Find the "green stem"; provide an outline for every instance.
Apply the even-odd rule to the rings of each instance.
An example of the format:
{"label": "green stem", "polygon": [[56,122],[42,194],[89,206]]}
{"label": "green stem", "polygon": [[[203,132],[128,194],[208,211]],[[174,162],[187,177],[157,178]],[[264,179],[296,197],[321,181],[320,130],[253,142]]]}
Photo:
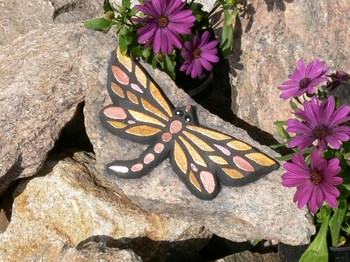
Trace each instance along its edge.
{"label": "green stem", "polygon": [[321,209],[323,221],[318,233],[316,237],[313,241],[309,246],[300,259],[299,262],[328,262],[328,251],[327,240],[328,226],[329,224],[331,211],[330,208],[324,207],[321,208]]}

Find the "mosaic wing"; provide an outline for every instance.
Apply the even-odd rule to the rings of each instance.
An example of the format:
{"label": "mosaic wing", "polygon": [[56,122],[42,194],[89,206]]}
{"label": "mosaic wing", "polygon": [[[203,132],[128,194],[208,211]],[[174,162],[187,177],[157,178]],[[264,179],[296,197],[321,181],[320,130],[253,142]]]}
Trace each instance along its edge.
{"label": "mosaic wing", "polygon": [[191,192],[199,198],[209,200],[215,198],[220,190],[220,185],[235,186],[241,186],[254,181],[279,167],[279,165],[276,161],[257,150],[250,145],[238,140],[233,137],[199,125],[192,125],[190,124],[185,126],[183,132],[178,137],[170,154],[170,160],[175,172],[178,173],[180,178]]}
{"label": "mosaic wing", "polygon": [[137,62],[126,56],[122,55],[118,49],[115,54],[112,64],[109,68],[108,75],[108,91],[113,103],[101,110],[100,119],[103,126],[112,133],[118,135],[136,142],[149,144],[160,134],[173,114],[173,106],[157,85]]}

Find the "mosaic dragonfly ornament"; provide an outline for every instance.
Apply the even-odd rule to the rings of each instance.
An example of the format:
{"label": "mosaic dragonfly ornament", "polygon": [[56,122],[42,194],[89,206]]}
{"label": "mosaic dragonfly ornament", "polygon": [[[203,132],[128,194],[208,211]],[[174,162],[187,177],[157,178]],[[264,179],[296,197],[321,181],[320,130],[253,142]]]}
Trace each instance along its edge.
{"label": "mosaic dragonfly ornament", "polygon": [[121,178],[141,178],[168,157],[174,171],[189,190],[200,199],[209,200],[215,198],[220,190],[220,185],[233,186],[240,186],[256,180],[260,177],[278,168],[278,163],[272,159],[251,146],[233,137],[204,126],[200,125],[194,108],[189,105],[182,107],[175,108],[165,95],[157,84],[137,62],[121,54],[118,49],[114,55],[114,60],[109,70],[108,91],[113,103],[100,111],[100,120],[103,126],[111,133],[138,143],[149,144],[147,148],[137,159],[129,160],[117,160],[107,165],[107,171]]}

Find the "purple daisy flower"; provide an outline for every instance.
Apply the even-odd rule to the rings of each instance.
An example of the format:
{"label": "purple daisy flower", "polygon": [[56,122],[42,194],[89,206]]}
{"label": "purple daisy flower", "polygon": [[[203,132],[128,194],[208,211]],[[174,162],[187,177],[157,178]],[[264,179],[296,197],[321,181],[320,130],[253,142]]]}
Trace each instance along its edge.
{"label": "purple daisy flower", "polygon": [[343,71],[335,71],[337,72],[329,75],[326,75],[331,78],[332,81],[327,84],[327,89],[328,87],[331,91],[332,90],[338,86],[342,84],[350,84],[349,79],[350,81],[350,75],[347,73]]}
{"label": "purple daisy flower", "polygon": [[192,78],[200,77],[203,73],[203,68],[208,71],[211,71],[213,67],[211,63],[216,63],[219,61],[219,57],[216,55],[218,51],[217,47],[218,41],[214,40],[210,41],[211,35],[209,31],[205,31],[201,37],[198,36],[198,32],[194,37],[193,42],[186,41],[184,45],[185,47],[181,54],[185,59],[185,61],[180,68],[180,71],[184,71],[187,75],[191,75]]}
{"label": "purple daisy flower", "polygon": [[279,85],[278,89],[286,91],[280,95],[281,98],[286,99],[294,97],[298,97],[303,94],[307,92],[309,94],[314,94],[315,92],[314,87],[323,82],[327,81],[327,79],[324,75],[328,72],[329,67],[322,67],[325,63],[318,60],[314,60],[306,66],[303,60],[299,59],[296,70],[292,74],[287,77],[291,80],[284,82],[280,87]]}
{"label": "purple daisy flower", "polygon": [[148,16],[145,18],[133,18],[133,21],[139,22],[146,25],[137,30],[137,34],[139,34],[138,43],[142,44],[145,43],[145,48],[153,44],[153,50],[156,54],[160,51],[171,54],[173,52],[174,46],[178,48],[182,48],[182,42],[179,34],[191,34],[191,27],[193,26],[196,19],[192,14],[192,10],[183,10],[186,4],[180,0],[148,0],[144,1],[144,5],[135,5],[135,8]]}
{"label": "purple daisy flower", "polygon": [[339,165],[339,159],[335,158],[328,161],[322,158],[322,152],[318,150],[314,147],[310,156],[311,167],[307,166],[305,159],[301,152],[292,155],[292,163],[286,163],[282,166],[288,171],[282,175],[282,185],[288,187],[297,187],[297,190],[294,196],[294,202],[297,202],[298,208],[303,208],[307,203],[311,212],[314,213],[322,206],[325,200],[331,207],[335,208],[338,206],[338,202],[336,198],[340,195],[339,191],[335,186],[340,184],[344,181],[341,177],[335,176],[341,171],[341,167]]}
{"label": "purple daisy flower", "polygon": [[335,109],[335,100],[333,96],[331,96],[326,100],[320,102],[317,97],[313,97],[311,101],[304,101],[304,110],[298,109],[295,111],[295,115],[302,119],[302,121],[295,119],[290,119],[286,122],[288,123],[287,132],[296,133],[296,136],[288,143],[289,147],[298,147],[298,149],[303,149],[308,148],[316,139],[318,142],[318,146],[320,150],[325,150],[328,144],[335,149],[339,149],[341,145],[341,141],[345,142],[350,139],[350,127],[342,124],[350,120],[350,116],[348,116],[350,112],[350,106],[346,105],[342,105],[337,109]]}

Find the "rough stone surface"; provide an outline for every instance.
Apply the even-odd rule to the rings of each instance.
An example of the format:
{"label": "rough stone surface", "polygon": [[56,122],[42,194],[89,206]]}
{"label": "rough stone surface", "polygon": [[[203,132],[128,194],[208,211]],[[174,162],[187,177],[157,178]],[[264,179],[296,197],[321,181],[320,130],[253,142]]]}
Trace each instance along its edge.
{"label": "rough stone surface", "polygon": [[216,260],[215,262],[247,262],[245,261],[254,262],[276,262],[280,261],[276,253],[269,253],[265,254],[253,253],[249,251],[245,251],[235,254],[231,255],[221,259]]}
{"label": "rough stone surface", "polygon": [[10,1],[4,0],[0,0],[0,46],[2,45],[9,44],[19,36],[26,33],[31,30],[36,29],[40,29],[51,22],[52,22],[52,16],[54,9],[50,1],[46,0],[42,1],[32,1],[16,0]]}
{"label": "rough stone surface", "polygon": [[34,30],[25,35],[14,40],[11,45],[0,46],[0,70],[1,82],[0,105],[0,124],[1,128],[0,137],[0,193],[12,181],[17,178],[33,175],[39,169],[46,157],[47,153],[53,146],[65,124],[72,118],[78,104],[84,100],[85,91],[87,87],[100,81],[101,74],[105,74],[106,60],[110,51],[115,46],[113,37],[84,29],[82,25],[71,24],[67,25],[47,26],[43,34],[44,29]]}
{"label": "rough stone surface", "polygon": [[[334,70],[348,70],[350,66],[350,29],[348,25],[350,2],[346,0],[338,0],[332,1],[324,0],[300,1],[266,1],[255,0],[249,1],[251,5],[246,15],[241,14],[236,30],[236,44],[235,49],[230,59],[232,90],[232,110],[245,121],[262,129],[278,136],[273,122],[280,120],[286,120],[292,116],[290,107],[288,103],[279,98],[280,92],[277,87],[287,80],[287,76],[295,69],[298,59],[302,58],[308,62],[316,58],[324,61]],[[247,19],[249,13],[251,19]]]}
{"label": "rough stone surface", "polygon": [[103,14],[103,1],[97,0],[49,0],[35,1],[13,0],[10,1],[0,0],[0,46],[8,44],[20,36],[27,33],[32,30],[42,29],[44,31],[46,26],[55,23],[66,23],[86,20]]}
{"label": "rough stone surface", "polygon": [[[256,238],[276,240],[295,245],[308,242],[310,237],[314,232],[311,220],[306,217],[306,210],[299,210],[292,202],[294,191],[281,186],[281,176],[284,172],[282,168],[269,174],[255,183],[242,187],[234,188],[224,187],[218,196],[213,201],[206,201],[200,200],[192,195],[171,169],[169,162],[165,160],[147,176],[133,180],[125,180],[104,174],[107,179],[133,202],[141,208],[161,215],[193,221],[206,227],[217,235],[238,242]],[[138,157],[145,147],[112,135],[102,128],[97,115],[103,107],[111,103],[110,99],[104,86],[91,86],[86,96],[85,119],[88,135],[94,147],[97,159],[97,168],[103,175],[104,166],[116,159],[130,159]],[[199,120],[202,124],[221,131],[249,143],[271,156],[278,156],[273,151],[256,143],[242,130],[233,126],[208,112],[208,111],[196,104]],[[166,94],[176,107],[194,103],[188,95],[176,87],[167,75],[147,66],[152,76],[161,86]]]}
{"label": "rough stone surface", "polygon": [[126,250],[121,250],[117,248],[112,248],[101,245],[94,243],[87,243],[82,249],[72,248],[74,247],[69,248],[65,242],[58,240],[51,240],[43,247],[43,251],[40,255],[34,258],[34,261],[57,262],[55,261],[66,262],[83,262],[100,261],[131,262],[142,262],[142,259],[138,256],[130,249]]}
{"label": "rough stone surface", "polygon": [[[132,248],[141,256],[150,257],[154,256],[163,257],[176,252],[176,248],[180,246],[195,255],[201,247],[207,243],[211,236],[210,232],[192,221],[178,217],[161,216],[141,209],[102,181],[96,180],[95,160],[92,154],[76,153],[71,158],[67,157],[57,163],[49,160],[37,177],[22,181],[14,192],[14,202],[12,210],[11,222],[4,233],[0,234],[0,261],[22,261],[26,258],[37,257],[54,253],[61,255],[54,246],[46,245],[50,240],[58,240],[64,243],[68,247],[74,247],[79,250],[85,248],[90,243],[103,243],[102,246],[113,248],[117,247]],[[192,238],[198,240],[190,245],[189,242]],[[167,241],[174,243],[172,245],[166,246]],[[180,245],[176,242],[189,244]],[[66,256],[72,253],[66,251]]]}
{"label": "rough stone surface", "polygon": [[51,0],[52,4],[55,9],[53,15],[53,19],[55,23],[67,23],[72,22],[83,21],[98,17],[104,15],[103,6],[103,1],[99,0]]}

